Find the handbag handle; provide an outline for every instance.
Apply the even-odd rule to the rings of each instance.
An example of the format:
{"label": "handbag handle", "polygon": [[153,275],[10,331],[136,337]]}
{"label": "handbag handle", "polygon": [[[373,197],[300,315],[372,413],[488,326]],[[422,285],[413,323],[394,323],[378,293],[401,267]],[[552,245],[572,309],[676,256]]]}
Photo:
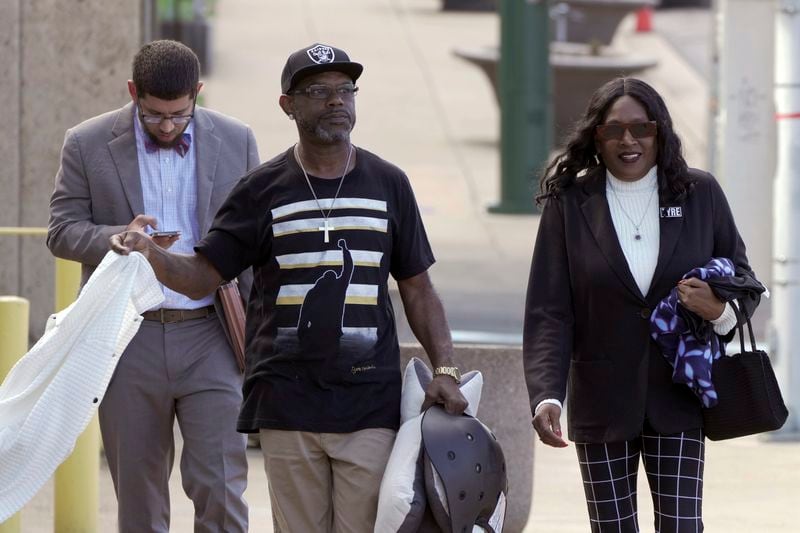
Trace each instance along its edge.
{"label": "handbag handle", "polygon": [[739,337],[741,349],[741,354],[745,353],[744,335],[742,323],[742,318],[746,319],[746,322],[750,339],[752,350],[754,353],[757,349],[754,335],[751,322],[750,317],[745,315],[740,309],[735,299],[729,301],[737,318],[737,332]]}

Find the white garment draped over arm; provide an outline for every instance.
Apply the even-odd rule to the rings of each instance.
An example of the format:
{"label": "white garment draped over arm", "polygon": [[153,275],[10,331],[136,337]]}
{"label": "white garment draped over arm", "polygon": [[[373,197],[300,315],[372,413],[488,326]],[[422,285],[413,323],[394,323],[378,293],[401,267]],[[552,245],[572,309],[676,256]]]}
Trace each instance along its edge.
{"label": "white garment draped over arm", "polygon": [[139,253],[123,256],[109,252],[88,281],[75,302],[63,311],[50,317],[44,334],[25,356],[18,361],[0,387],[0,524],[28,502],[72,451],[76,440],[94,415],[102,399],[120,356],[139,328],[142,318],[139,314],[163,301],[162,291],[147,260]]}

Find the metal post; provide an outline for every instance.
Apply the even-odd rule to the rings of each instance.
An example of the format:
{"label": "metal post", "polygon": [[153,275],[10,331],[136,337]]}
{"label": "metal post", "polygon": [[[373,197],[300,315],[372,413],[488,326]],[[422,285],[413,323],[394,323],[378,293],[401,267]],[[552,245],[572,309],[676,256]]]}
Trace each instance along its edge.
{"label": "metal post", "polygon": [[[58,532],[81,533],[93,533],[97,531],[98,495],[100,456],[99,443],[99,426],[96,415],[78,439],[72,453],[58,468],[55,475],[55,515],[54,530]],[[64,309],[74,301],[78,293],[80,281],[81,264],[56,258],[56,293],[55,302],[56,312]]]}
{"label": "metal post", "polygon": [[[16,363],[27,351],[28,347],[29,313],[29,303],[26,299],[14,296],[0,296],[0,383]],[[0,533],[19,533],[21,529],[21,516],[19,512],[0,524]]]}
{"label": "metal post", "polygon": [[720,111],[721,64],[720,51],[722,47],[723,27],[722,21],[725,10],[723,3],[727,0],[711,0],[711,9],[712,17],[710,37],[709,41],[710,59],[711,57],[708,83],[709,95],[709,117],[708,128],[707,163],[708,171],[715,175],[719,180],[720,175],[717,158],[718,150],[718,126]]}
{"label": "metal post", "polygon": [[501,109],[501,180],[500,203],[490,208],[491,213],[535,213],[533,198],[536,190],[538,172],[548,159],[550,148],[551,101],[549,51],[549,30],[548,7],[546,0],[500,0],[501,28],[501,41],[498,79]]}
{"label": "metal post", "polygon": [[789,417],[781,433],[781,437],[800,438],[800,356],[795,352],[800,343],[800,236],[797,231],[800,226],[800,110],[800,65],[797,60],[800,49],[800,0],[781,0],[777,4],[775,58],[775,96],[778,137],[778,159],[774,187],[773,329],[770,343],[778,377],[789,411]]}
{"label": "metal post", "polygon": [[[716,159],[710,159],[715,175],[723,184],[739,230],[747,248],[750,265],[760,280],[768,286],[772,287],[772,217],[762,215],[772,211],[776,153],[774,110],[775,4],[761,0],[717,0],[718,12],[714,18],[717,37],[715,54],[716,82],[710,85],[716,115],[710,129],[717,134],[709,140]],[[767,301],[755,316],[757,335],[761,335],[761,317],[766,317],[770,310]]]}

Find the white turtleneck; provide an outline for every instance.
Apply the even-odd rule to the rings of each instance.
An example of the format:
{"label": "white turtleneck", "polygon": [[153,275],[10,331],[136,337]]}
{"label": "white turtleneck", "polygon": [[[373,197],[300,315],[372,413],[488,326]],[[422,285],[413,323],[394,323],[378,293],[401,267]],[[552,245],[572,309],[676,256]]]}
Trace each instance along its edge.
{"label": "white turtleneck", "polygon": [[620,180],[607,171],[606,196],[612,220],[622,249],[632,274],[643,296],[647,296],[658,259],[660,236],[658,187],[657,178],[657,167],[653,166],[645,176],[633,182]]}
{"label": "white turtleneck", "polygon": [[[657,166],[654,165],[646,175],[633,182],[619,180],[607,171],[606,195],[613,223],[622,249],[632,274],[642,294],[647,295],[657,263],[660,243],[660,223],[657,175]],[[736,314],[728,303],[718,319],[710,320],[717,334],[724,335],[736,326]]]}

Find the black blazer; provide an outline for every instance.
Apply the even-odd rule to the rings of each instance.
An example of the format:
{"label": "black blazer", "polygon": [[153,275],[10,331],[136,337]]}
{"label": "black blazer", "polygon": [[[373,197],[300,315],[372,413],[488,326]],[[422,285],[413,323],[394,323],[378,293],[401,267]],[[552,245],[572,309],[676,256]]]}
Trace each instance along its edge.
{"label": "black blazer", "polygon": [[[534,250],[527,295],[523,345],[525,373],[532,411],[543,398],[568,399],[568,437],[577,442],[615,442],[633,439],[640,433],[646,417],[657,432],[673,433],[702,427],[701,404],[687,386],[671,383],[672,369],[650,336],[649,314],[686,272],[709,261],[713,257],[727,257],[751,274],[744,247],[725,196],[716,180],[710,174],[692,169],[690,174],[697,184],[684,201],[661,205],[659,257],[648,295],[642,295],[631,273],[616,234],[605,195],[606,179],[604,174],[571,186],[544,206]],[[681,216],[674,210],[668,213],[663,208],[680,207]]]}

